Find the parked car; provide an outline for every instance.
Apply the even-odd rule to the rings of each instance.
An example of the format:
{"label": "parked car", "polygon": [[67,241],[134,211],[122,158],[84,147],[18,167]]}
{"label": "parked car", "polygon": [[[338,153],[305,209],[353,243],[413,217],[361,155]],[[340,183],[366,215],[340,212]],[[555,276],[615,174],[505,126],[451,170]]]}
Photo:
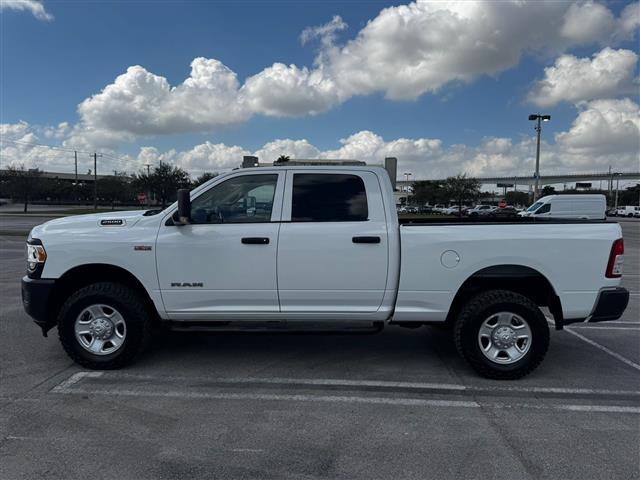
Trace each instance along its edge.
{"label": "parked car", "polygon": [[626,217],[629,217],[640,216],[640,207],[638,206],[621,206],[623,207],[618,207],[616,211],[615,210],[616,216]]}
{"label": "parked car", "polygon": [[467,215],[471,217],[476,217],[480,215],[482,212],[487,213],[494,209],[495,209],[495,207],[490,205],[476,205],[476,206],[472,208],[467,211]]}
{"label": "parked car", "polygon": [[434,209],[434,207],[429,205],[426,205],[419,207],[419,213],[426,214],[433,213]]}
{"label": "parked car", "polygon": [[443,213],[443,211],[448,207],[446,207],[442,204],[435,204],[433,208],[433,212],[438,213]]}
{"label": "parked car", "polygon": [[507,217],[516,218],[518,217],[518,212],[515,207],[511,206],[507,206],[503,208],[497,208],[492,210],[485,215],[491,217],[503,218]]}
{"label": "parked car", "polygon": [[[191,191],[179,190],[177,202],[151,217],[142,211],[116,212],[58,218],[33,228],[27,239],[27,274],[22,280],[23,306],[45,333],[56,325],[63,348],[74,361],[89,369],[114,369],[130,364],[148,345],[153,328],[160,324],[178,330],[247,329],[261,322],[266,330],[275,324],[280,331],[287,322],[312,325],[327,321],[378,329],[387,324],[411,327],[427,324],[451,324],[459,353],[479,374],[496,379],[518,379],[537,368],[549,347],[549,325],[541,307],[548,308],[557,328],[577,322],[615,320],[624,313],[630,293],[620,285],[624,250],[621,226],[616,223],[515,223],[496,226],[479,223],[449,225],[417,219],[398,221],[393,190],[387,171],[380,167],[332,167],[276,166],[234,170],[213,179]],[[260,204],[250,215],[245,207]]]}
{"label": "parked car", "polygon": [[442,213],[446,215],[459,215],[461,211],[461,207],[457,205],[454,205],[447,208],[443,209]]}
{"label": "parked car", "polygon": [[606,199],[604,195],[598,194],[568,194],[564,195],[552,195],[543,197],[536,202],[527,209],[518,215],[525,217],[533,216],[539,218],[564,218],[587,219],[595,219],[602,220],[606,218]]}

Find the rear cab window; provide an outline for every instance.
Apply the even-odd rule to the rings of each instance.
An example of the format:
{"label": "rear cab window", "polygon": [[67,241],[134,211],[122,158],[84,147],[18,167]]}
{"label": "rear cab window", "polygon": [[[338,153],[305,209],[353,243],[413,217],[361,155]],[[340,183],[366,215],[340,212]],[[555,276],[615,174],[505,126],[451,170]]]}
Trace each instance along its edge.
{"label": "rear cab window", "polygon": [[344,222],[367,221],[369,213],[366,191],[364,181],[360,176],[351,174],[294,173],[293,178],[291,210],[291,222]]}

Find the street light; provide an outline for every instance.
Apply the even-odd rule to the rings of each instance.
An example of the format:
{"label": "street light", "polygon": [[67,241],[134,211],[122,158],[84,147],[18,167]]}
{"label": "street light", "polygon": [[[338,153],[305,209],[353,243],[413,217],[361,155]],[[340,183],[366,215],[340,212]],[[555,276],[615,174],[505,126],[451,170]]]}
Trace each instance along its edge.
{"label": "street light", "polygon": [[409,183],[408,185],[409,179],[409,177],[413,174],[410,172],[405,172],[404,174],[407,184],[405,187],[405,191],[407,194],[407,198],[408,200],[409,187]]}
{"label": "street light", "polygon": [[549,115],[532,114],[527,118],[531,121],[538,121],[534,128],[537,133],[536,165],[535,170],[534,202],[538,199],[539,193],[539,180],[540,172],[539,174],[540,151],[541,122],[542,121],[546,122],[551,120],[551,116]]}

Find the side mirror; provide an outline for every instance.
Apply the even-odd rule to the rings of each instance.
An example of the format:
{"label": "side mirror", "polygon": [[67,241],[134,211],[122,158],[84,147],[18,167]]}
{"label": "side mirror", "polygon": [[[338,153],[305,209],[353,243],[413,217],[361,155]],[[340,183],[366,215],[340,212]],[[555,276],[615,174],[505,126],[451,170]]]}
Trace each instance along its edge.
{"label": "side mirror", "polygon": [[174,215],[174,223],[177,225],[186,225],[191,223],[191,210],[190,191],[187,189],[179,189],[177,192],[177,196],[178,206],[177,215]]}

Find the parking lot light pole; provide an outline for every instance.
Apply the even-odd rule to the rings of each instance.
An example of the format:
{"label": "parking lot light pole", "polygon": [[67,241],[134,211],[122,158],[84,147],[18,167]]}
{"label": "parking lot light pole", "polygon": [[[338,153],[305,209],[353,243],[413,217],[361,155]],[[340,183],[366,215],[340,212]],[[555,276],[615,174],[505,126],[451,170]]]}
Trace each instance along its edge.
{"label": "parking lot light pole", "polygon": [[540,174],[539,170],[540,158],[540,151],[541,125],[542,120],[545,122],[550,120],[550,115],[531,114],[528,118],[531,121],[538,121],[534,128],[537,133],[536,162],[535,171],[534,203],[538,199],[539,195],[539,180]]}
{"label": "parking lot light pole", "polygon": [[412,174],[411,172],[405,172],[404,175],[407,182],[407,184],[405,187],[405,191],[407,195],[406,198],[406,203],[408,206],[409,202],[409,183],[408,185],[409,179]]}

